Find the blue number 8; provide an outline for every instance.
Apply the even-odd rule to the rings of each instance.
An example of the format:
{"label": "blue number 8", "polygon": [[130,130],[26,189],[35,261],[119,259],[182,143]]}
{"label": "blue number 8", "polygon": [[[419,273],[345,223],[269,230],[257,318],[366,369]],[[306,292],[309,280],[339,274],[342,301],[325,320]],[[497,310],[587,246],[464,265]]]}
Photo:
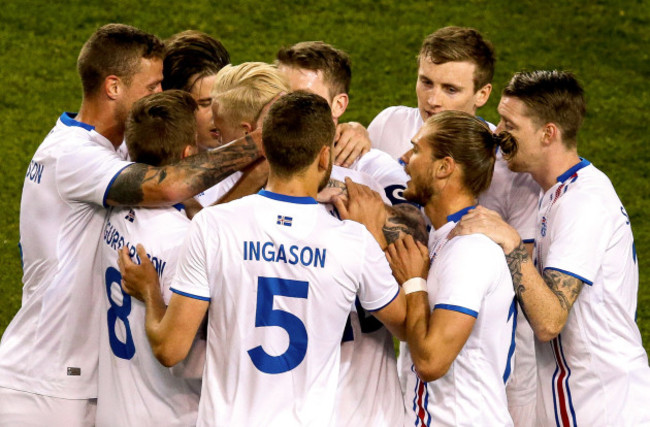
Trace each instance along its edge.
{"label": "blue number 8", "polygon": [[[121,285],[121,275],[119,271],[113,267],[109,267],[105,273],[106,290],[108,299],[111,306],[107,313],[107,318],[110,346],[115,356],[124,359],[129,360],[135,355],[135,347],[128,318],[131,311],[131,297],[122,290]],[[112,298],[111,289],[113,283],[117,283],[122,293],[122,304],[118,305]],[[115,329],[117,324],[117,318],[123,322],[126,333],[126,342],[121,342],[117,336]]]}
{"label": "blue number 8", "polygon": [[307,299],[309,282],[286,279],[259,277],[258,282],[257,303],[255,323],[255,327],[263,327],[276,326],[285,329],[289,337],[289,345],[286,351],[278,356],[270,356],[261,345],[247,351],[256,369],[268,374],[278,374],[292,370],[300,364],[306,355],[308,340],[307,332],[304,323],[295,315],[283,310],[273,309],[273,300],[275,296],[281,296]]}

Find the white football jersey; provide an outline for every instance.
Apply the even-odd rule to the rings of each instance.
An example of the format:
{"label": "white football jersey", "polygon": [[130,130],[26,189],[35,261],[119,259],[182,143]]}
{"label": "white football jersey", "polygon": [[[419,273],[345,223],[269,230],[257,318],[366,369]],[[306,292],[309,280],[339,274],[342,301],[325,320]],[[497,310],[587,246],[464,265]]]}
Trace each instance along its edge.
{"label": "white football jersey", "polygon": [[34,154],[26,174],[21,201],[20,238],[24,265],[22,306],[4,333],[0,347],[0,386],[50,396],[69,399],[86,399],[96,397],[99,332],[99,312],[102,290],[97,277],[93,277],[92,267],[106,211],[104,204],[106,195],[111,184],[120,171],[132,163],[124,161],[123,151],[116,151],[111,142],[95,131],[93,127],[75,120],[71,114],[64,113]]}
{"label": "white football jersey", "polygon": [[139,242],[144,246],[158,274],[164,299],[167,304],[171,294],[169,289],[175,272],[179,249],[186,236],[190,223],[181,206],[153,209],[141,208],[114,208],[109,212],[104,225],[96,264],[102,278],[102,298],[97,415],[97,426],[187,426],[196,424],[201,379],[188,379],[172,375],[171,370],[160,364],[153,354],[145,330],[145,308],[143,303],[123,292],[121,285],[121,276],[117,262],[119,249],[127,246],[135,262],[140,262],[135,247]]}
{"label": "white football jersey", "polygon": [[536,341],[538,369],[538,419],[545,425],[571,426],[580,425],[650,425],[650,408],[647,403],[650,392],[650,372],[647,355],[642,345],[640,333],[635,321],[638,286],[638,262],[629,218],[609,179],[585,159],[557,178],[556,184],[544,193],[539,209],[536,241],[535,262],[541,274],[549,268],[580,279],[585,283],[571,310],[566,323],[559,336],[547,343]]}
{"label": "white football jersey", "polygon": [[397,160],[412,148],[411,140],[423,125],[423,121],[418,108],[402,106],[395,106],[387,108],[378,114],[372,121],[367,129],[371,140],[372,147],[385,152],[390,155],[393,159]]}
{"label": "white football jersey", "polygon": [[194,218],[188,238],[182,249],[172,290],[182,295],[209,301],[206,361],[199,412],[199,425],[331,425],[335,417],[335,398],[340,362],[340,345],[347,317],[357,294],[363,308],[369,311],[379,310],[391,302],[399,291],[383,253],[370,233],[361,224],[335,219],[312,198],[287,196],[265,191],[226,204],[205,209]]}
{"label": "white football jersey", "polygon": [[406,173],[403,166],[386,153],[380,150],[374,148],[358,159],[351,165],[350,169],[365,173],[374,179],[383,189],[386,197],[390,202],[391,205],[406,203],[403,193],[410,178]]}
{"label": "white football jersey", "polygon": [[212,187],[209,188],[195,196],[195,199],[204,207],[211,206],[228,193],[239,180],[243,174],[240,170],[230,175],[226,178]]}
{"label": "white football jersey", "polygon": [[405,403],[410,411],[407,415],[408,425],[448,425],[452,426],[501,425],[513,425],[508,413],[505,386],[512,368],[512,358],[514,351],[514,334],[517,316],[511,277],[502,249],[484,235],[477,234],[447,239],[448,234],[469,207],[448,217],[449,222],[431,233],[429,248],[432,261],[427,280],[429,302],[432,310],[443,309],[456,311],[476,318],[471,334],[446,374],[437,380],[426,383],[421,381],[412,368],[408,378]]}

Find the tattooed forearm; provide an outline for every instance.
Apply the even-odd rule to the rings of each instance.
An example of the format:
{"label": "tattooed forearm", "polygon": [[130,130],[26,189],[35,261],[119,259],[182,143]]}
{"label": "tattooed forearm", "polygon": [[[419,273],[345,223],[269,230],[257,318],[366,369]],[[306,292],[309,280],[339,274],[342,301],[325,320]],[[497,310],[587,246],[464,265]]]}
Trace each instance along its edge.
{"label": "tattooed forearm", "polygon": [[[148,206],[167,205],[180,202],[201,192],[211,187],[233,173],[244,168],[260,157],[260,153],[257,145],[251,134],[247,136],[220,147],[216,150],[188,157],[172,165],[158,167],[137,163],[123,170],[114,181],[107,194],[107,203],[114,205],[144,205]],[[261,138],[256,134],[256,138]]]}
{"label": "tattooed forearm", "polygon": [[137,205],[143,201],[143,195],[142,184],[148,171],[151,167],[145,164],[135,163],[121,171],[111,186],[107,195],[107,200],[122,205]]}
{"label": "tattooed forearm", "polygon": [[583,282],[576,278],[552,269],[544,270],[544,279],[548,287],[556,296],[563,310],[564,310],[568,313],[579,294],[582,288]]}
{"label": "tattooed forearm", "polygon": [[426,245],[428,242],[428,238],[425,221],[423,216],[419,209],[412,205],[408,204],[401,204],[396,206],[387,206],[387,218],[386,223],[383,228],[383,232],[386,239],[389,244],[394,242],[401,236],[405,234],[409,234],[413,236],[415,240],[419,241]]}
{"label": "tattooed forearm", "polygon": [[517,298],[522,308],[524,305],[522,296],[526,289],[522,281],[521,267],[523,263],[529,262],[530,259],[523,243],[520,241],[519,245],[512,251],[508,254],[506,254],[506,259],[512,278],[514,290]]}
{"label": "tattooed forearm", "polygon": [[341,190],[342,190],[342,194],[343,196],[347,196],[347,187],[345,183],[341,181],[335,179],[329,178],[328,182],[326,187],[331,188],[337,188]]}

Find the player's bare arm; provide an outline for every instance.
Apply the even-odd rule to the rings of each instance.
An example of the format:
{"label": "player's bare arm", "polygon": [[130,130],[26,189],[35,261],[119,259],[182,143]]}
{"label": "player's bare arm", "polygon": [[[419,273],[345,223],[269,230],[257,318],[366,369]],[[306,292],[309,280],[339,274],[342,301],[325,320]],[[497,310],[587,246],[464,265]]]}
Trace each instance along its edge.
{"label": "player's bare arm", "polygon": [[367,129],[358,122],[339,123],[336,129],[334,150],[335,164],[339,166],[348,167],[369,151],[371,147],[371,143]]}
{"label": "player's bare arm", "polygon": [[119,174],[110,188],[107,197],[107,204],[114,206],[157,206],[178,203],[203,191],[219,182],[231,174],[251,164],[261,156],[261,130],[252,133],[212,151],[203,153],[188,157],[174,164],[160,167],[154,167],[137,163],[126,168]]}
{"label": "player's bare arm", "polygon": [[383,229],[384,236],[389,243],[395,242],[400,238],[411,236],[418,242],[426,245],[428,238],[424,217],[419,208],[407,203],[391,206],[386,205],[387,215],[387,219]]}
{"label": "player's bare arm", "polygon": [[[406,326],[406,337],[414,364],[419,377],[424,381],[432,381],[444,376],[461,350],[470,335],[476,319],[472,316],[455,311],[443,309],[437,309],[431,312],[428,297],[426,290],[409,292],[406,296],[407,315]],[[387,251],[387,255],[394,275],[400,283],[404,283],[407,279],[416,278],[424,279],[428,276],[429,260],[428,251],[426,247],[415,241],[409,236],[390,245]]]}
{"label": "player's bare arm", "polygon": [[173,294],[168,307],[165,306],[159,284],[157,272],[148,257],[145,248],[138,243],[137,252],[141,263],[139,265],[133,262],[126,247],[122,248],[119,254],[118,264],[122,275],[122,286],[125,292],[139,300],[143,301],[145,305],[145,328],[154,356],[165,366],[172,366],[185,359],[192,345],[193,341],[207,310],[209,302],[183,296],[177,294]]}
{"label": "player's bare arm", "polygon": [[268,178],[269,169],[266,159],[259,159],[249,166],[248,166],[242,171],[243,175],[228,192],[217,201],[216,204],[226,203],[256,193],[265,186]]}
{"label": "player's bare arm", "polygon": [[373,316],[377,318],[388,330],[389,332],[399,340],[404,341],[406,338],[406,303],[405,294],[401,288],[397,297],[382,309],[372,312]]}
{"label": "player's bare arm", "polygon": [[583,285],[582,281],[572,276],[553,269],[544,270],[543,277],[539,275],[528,254],[522,242],[513,251],[505,256],[512,276],[514,289],[518,300],[536,336],[542,341],[547,341],[556,337],[561,331],[566,323],[570,310],[578,297]]}

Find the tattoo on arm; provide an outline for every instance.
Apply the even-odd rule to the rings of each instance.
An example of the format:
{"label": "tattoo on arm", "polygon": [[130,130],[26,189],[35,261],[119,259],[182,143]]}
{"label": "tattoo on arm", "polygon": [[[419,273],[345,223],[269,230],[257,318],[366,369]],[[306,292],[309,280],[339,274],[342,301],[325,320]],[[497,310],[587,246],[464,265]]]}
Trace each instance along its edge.
{"label": "tattoo on arm", "polygon": [[[247,166],[259,157],[259,151],[255,142],[251,136],[246,137],[220,147],[216,150],[188,157],[172,165],[155,167],[139,163],[133,164],[122,171],[117,177],[110,188],[107,195],[107,201],[116,205],[169,205],[180,202],[201,192],[211,187],[233,173]],[[153,194],[145,194],[145,184],[152,185],[162,187]],[[173,194],[177,195],[178,200],[172,200],[164,197],[165,189],[173,189]]]}
{"label": "tattoo on arm", "polygon": [[401,235],[406,234],[413,235],[414,239],[426,245],[428,242],[428,236],[426,231],[426,227],[423,216],[419,209],[412,205],[408,204],[400,204],[395,206],[387,206],[388,212],[386,223],[383,228],[383,232],[388,244],[395,242]]}
{"label": "tattoo on arm", "polygon": [[521,268],[522,264],[530,261],[529,257],[523,242],[520,241],[519,245],[512,251],[508,254],[506,254],[506,260],[512,277],[513,285],[517,300],[518,300],[522,308],[524,307],[524,303],[522,297],[526,289],[522,281],[522,277]]}
{"label": "tattoo on arm", "polygon": [[329,188],[337,188],[342,190],[344,196],[347,196],[348,192],[346,184],[344,182],[334,179],[330,178],[328,181],[327,186]]}
{"label": "tattoo on arm", "polygon": [[583,286],[583,282],[579,279],[560,272],[556,270],[549,269],[544,271],[544,280],[549,288],[557,297],[561,307],[568,313],[576,300]]}

